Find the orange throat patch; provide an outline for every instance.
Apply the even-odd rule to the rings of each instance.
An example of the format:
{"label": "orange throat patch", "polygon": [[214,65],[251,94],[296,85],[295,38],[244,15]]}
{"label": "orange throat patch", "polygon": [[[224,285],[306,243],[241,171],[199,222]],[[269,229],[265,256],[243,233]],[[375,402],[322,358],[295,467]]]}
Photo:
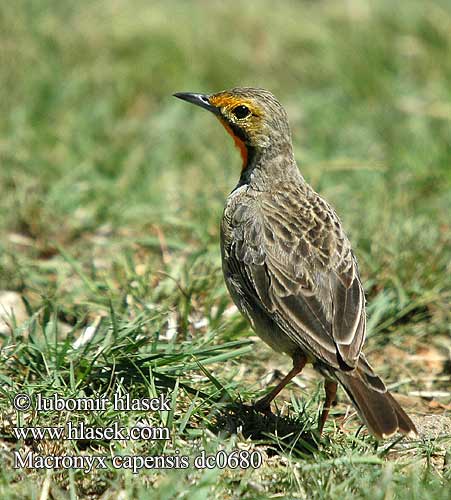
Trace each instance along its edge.
{"label": "orange throat patch", "polygon": [[240,138],[236,136],[232,129],[225,120],[219,118],[221,123],[233,139],[236,147],[239,149],[241,155],[242,161],[242,170],[246,169],[248,161],[248,150],[246,145]]}

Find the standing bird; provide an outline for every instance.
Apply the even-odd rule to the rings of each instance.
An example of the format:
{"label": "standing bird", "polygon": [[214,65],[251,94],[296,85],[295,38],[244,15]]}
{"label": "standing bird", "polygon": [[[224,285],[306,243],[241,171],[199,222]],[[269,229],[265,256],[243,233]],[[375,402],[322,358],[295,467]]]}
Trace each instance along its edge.
{"label": "standing bird", "polygon": [[239,182],[226,201],[221,224],[221,246],[223,270],[226,285],[236,305],[260,338],[276,351],[288,354],[293,359],[293,368],[275,388],[254,405],[258,411],[269,411],[271,401],[309,361],[325,378],[325,401],[319,424],[320,434],[337,393],[337,382],[341,384],[371,433],[377,438],[386,438],[399,431],[404,434],[416,433],[415,425],[389,392],[383,382],[374,372],[361,351],[366,331],[365,299],[355,256],[334,209],[309,186],[301,175],[294,158],[291,135],[286,112],[278,101],[269,91],[253,88],[236,88],[214,94],[178,93],[174,96],[204,108],[216,115],[234,140],[241,153],[243,164]]}

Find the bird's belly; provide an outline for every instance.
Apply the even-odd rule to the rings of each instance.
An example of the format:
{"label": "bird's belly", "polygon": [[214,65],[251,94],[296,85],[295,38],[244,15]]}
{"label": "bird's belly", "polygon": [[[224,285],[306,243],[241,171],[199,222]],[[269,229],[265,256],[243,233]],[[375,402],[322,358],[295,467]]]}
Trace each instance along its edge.
{"label": "bird's belly", "polygon": [[284,353],[293,356],[294,352],[299,350],[299,346],[290,339],[271,319],[266,317],[263,315],[256,315],[251,323],[256,334],[268,345],[277,352]]}
{"label": "bird's belly", "polygon": [[257,304],[252,302],[242,291],[239,282],[233,275],[229,275],[224,268],[224,276],[227,287],[232,298],[238,309],[249,322],[255,333],[268,345],[277,352],[284,353],[292,356],[295,351],[299,351],[300,346],[291,340],[279,327],[267,312]]}

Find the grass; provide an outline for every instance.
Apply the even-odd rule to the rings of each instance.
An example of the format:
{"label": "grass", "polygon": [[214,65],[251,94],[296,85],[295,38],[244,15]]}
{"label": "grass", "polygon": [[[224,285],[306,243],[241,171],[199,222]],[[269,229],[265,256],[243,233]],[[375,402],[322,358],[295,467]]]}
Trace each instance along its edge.
{"label": "grass", "polygon": [[[0,9],[0,30],[0,289],[19,292],[26,310],[25,320],[10,316],[10,329],[1,333],[0,402],[1,498],[336,498],[449,498],[451,432],[439,426],[448,419],[450,396],[429,401],[409,396],[412,391],[449,391],[450,306],[451,114],[451,9],[448,1],[366,1],[270,2],[166,2],[84,2],[20,0]],[[361,429],[343,394],[320,441],[313,431],[323,397],[319,379],[310,370],[278,398],[279,418],[253,414],[248,405],[265,391],[264,377],[274,369],[286,372],[290,362],[273,354],[254,336],[231,304],[222,280],[217,229],[225,196],[236,185],[240,158],[213,117],[171,98],[173,91],[215,91],[237,85],[253,85],[271,89],[283,102],[291,119],[297,160],[305,178],[335,206],[352,240],[367,293],[369,323],[366,353],[421,427],[430,422],[420,439],[377,443]],[[124,469],[97,470],[93,473],[12,469],[13,451],[20,449],[42,454],[103,455],[188,455],[236,449],[261,452],[264,464],[258,469],[141,470],[138,475]],[[18,412],[11,407],[14,393],[39,394],[80,398],[129,393],[138,399],[166,393],[173,403],[172,411]],[[170,441],[123,440],[47,441],[14,439],[13,426],[57,426],[69,421],[104,426],[116,420],[125,427],[145,425],[169,427]]]}

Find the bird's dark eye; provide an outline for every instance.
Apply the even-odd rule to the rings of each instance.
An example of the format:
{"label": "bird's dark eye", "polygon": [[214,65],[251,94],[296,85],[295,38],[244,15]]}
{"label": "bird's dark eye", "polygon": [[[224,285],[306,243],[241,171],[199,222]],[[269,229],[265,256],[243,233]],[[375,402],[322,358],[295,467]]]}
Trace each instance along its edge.
{"label": "bird's dark eye", "polygon": [[239,105],[232,110],[232,112],[236,118],[241,119],[245,118],[246,117],[250,114],[250,111],[248,107],[244,105]]}

